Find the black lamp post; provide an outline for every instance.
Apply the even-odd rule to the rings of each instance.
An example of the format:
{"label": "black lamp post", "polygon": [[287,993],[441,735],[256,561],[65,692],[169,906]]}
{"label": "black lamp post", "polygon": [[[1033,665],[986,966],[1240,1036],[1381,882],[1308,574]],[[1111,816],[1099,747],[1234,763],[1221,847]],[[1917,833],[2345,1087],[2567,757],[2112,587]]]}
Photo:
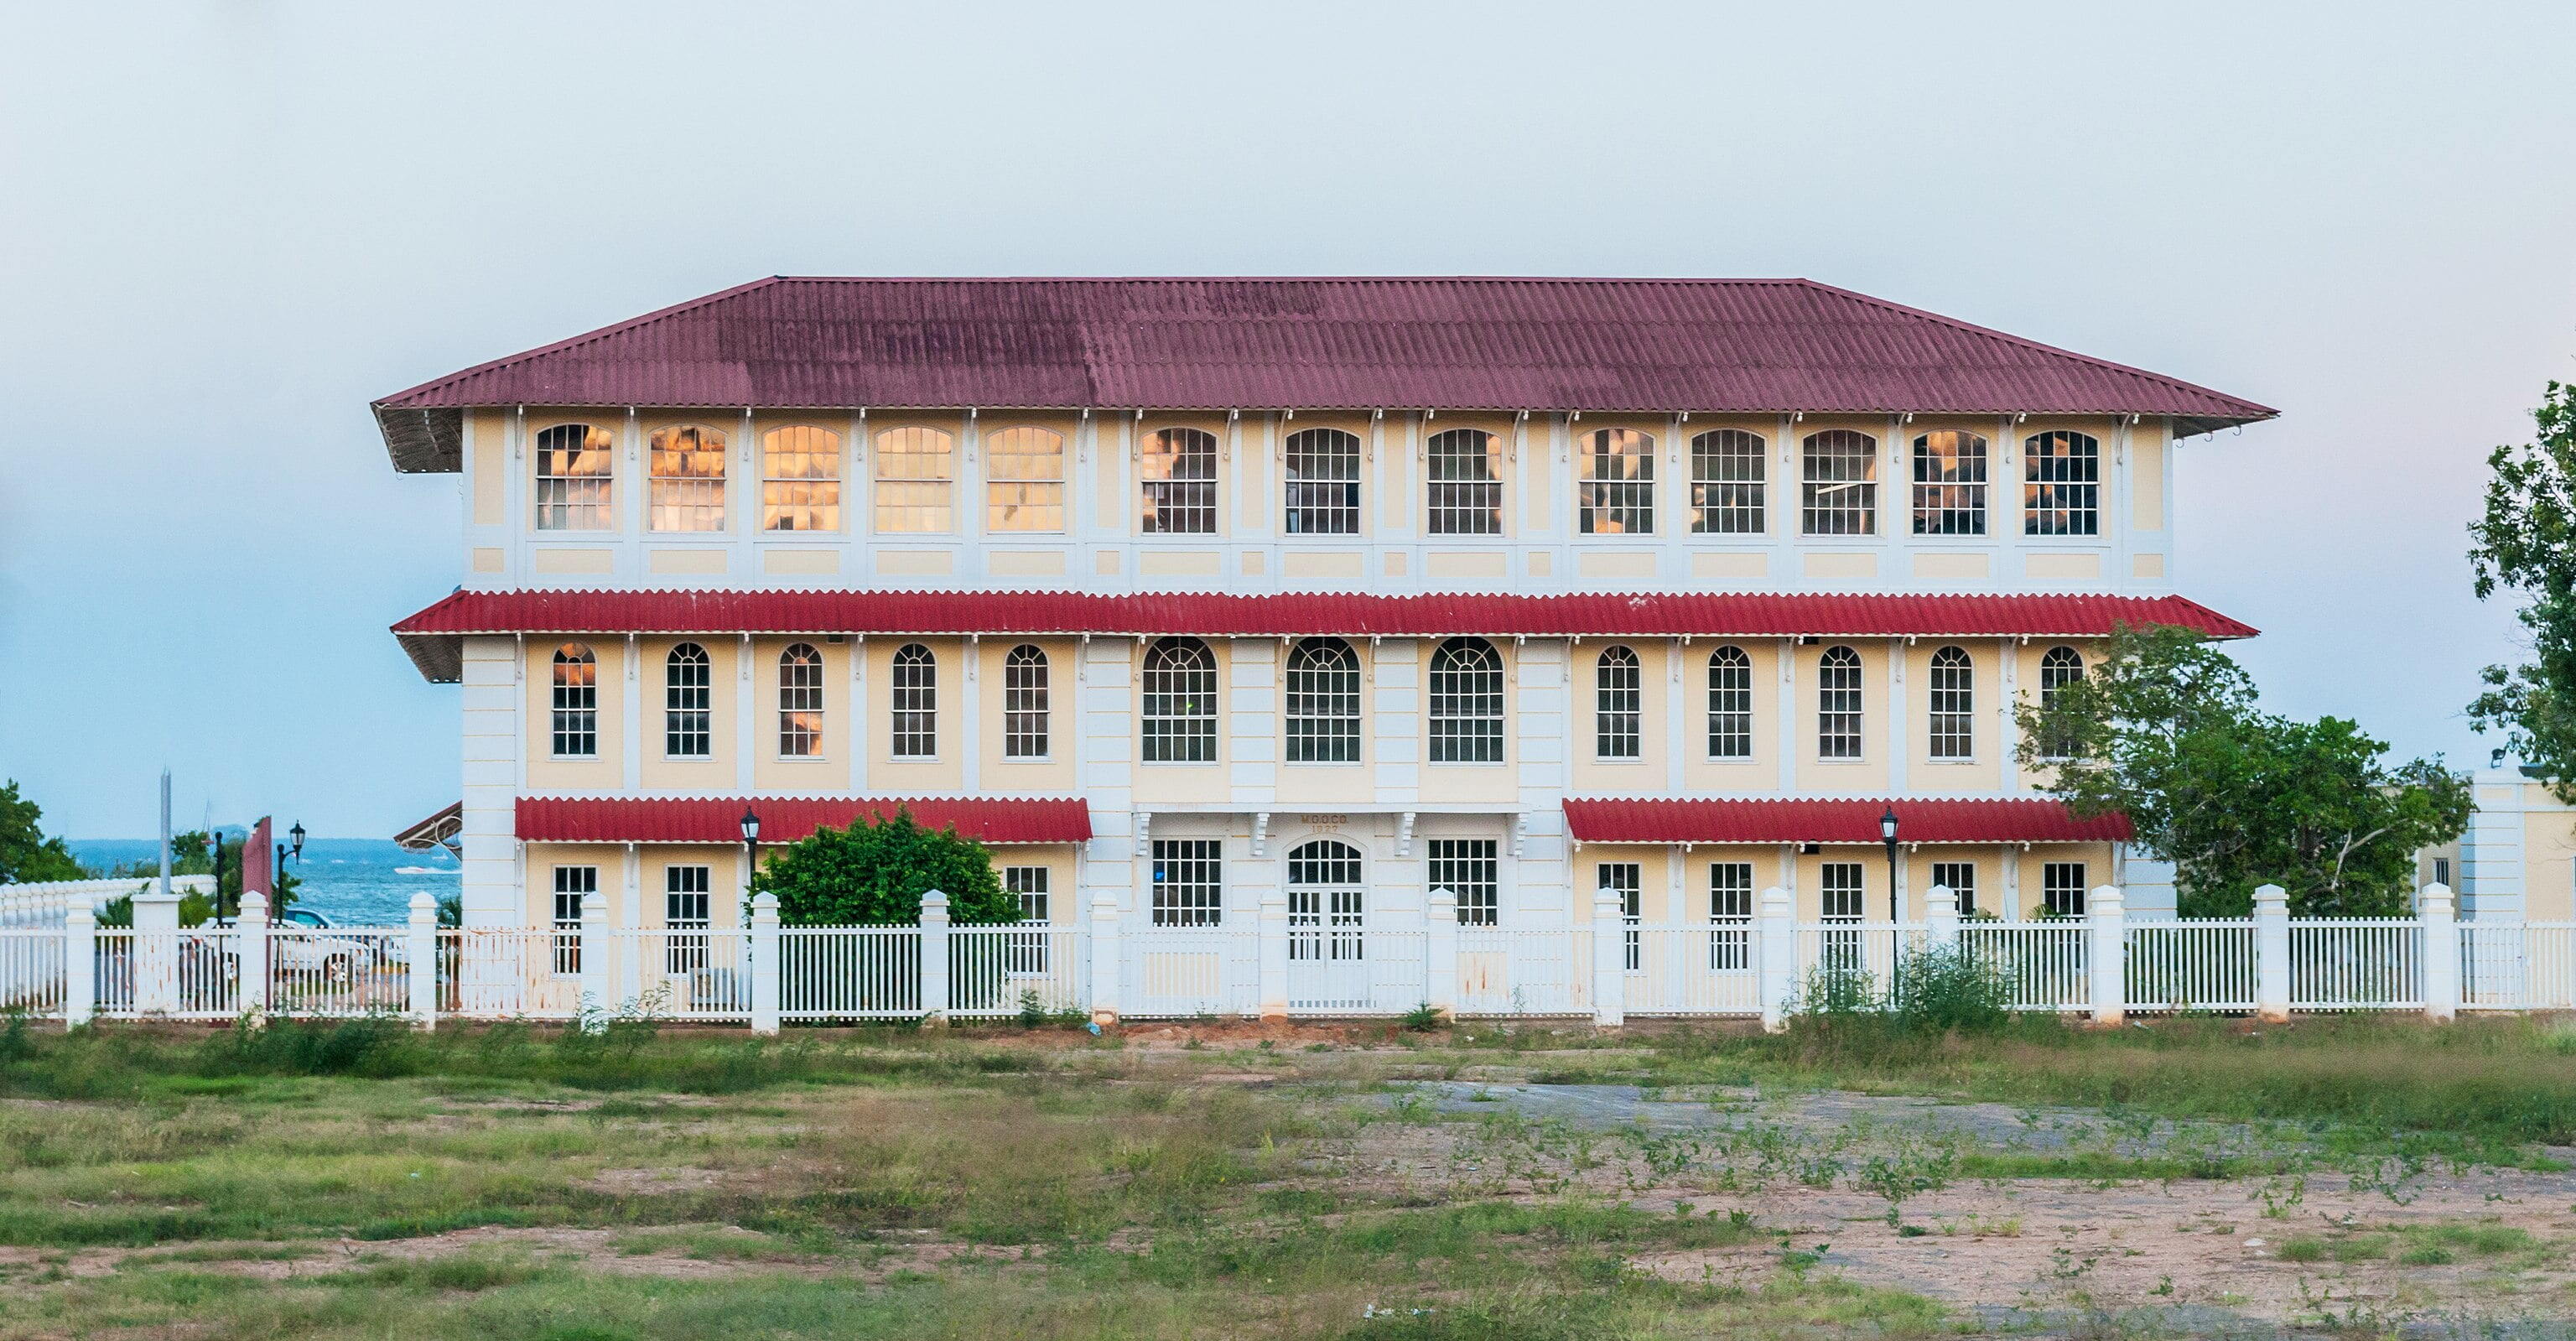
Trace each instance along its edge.
{"label": "black lamp post", "polygon": [[207,835],[207,851],[211,873],[215,881],[214,902],[218,916],[230,916],[234,913],[225,909],[221,889],[221,880],[223,860],[223,843],[221,833],[210,825]]}
{"label": "black lamp post", "polygon": [[299,822],[290,828],[289,833],[292,841],[291,854],[300,861],[301,852],[306,836],[306,830]]}
{"label": "black lamp post", "polygon": [[1897,878],[1899,818],[1890,805],[1880,819],[1879,824],[1887,855],[1890,889],[1891,923],[1898,923],[1902,920]]}
{"label": "black lamp post", "polygon": [[761,826],[761,819],[754,810],[747,808],[739,823],[748,859],[748,878],[757,876],[757,847]]}

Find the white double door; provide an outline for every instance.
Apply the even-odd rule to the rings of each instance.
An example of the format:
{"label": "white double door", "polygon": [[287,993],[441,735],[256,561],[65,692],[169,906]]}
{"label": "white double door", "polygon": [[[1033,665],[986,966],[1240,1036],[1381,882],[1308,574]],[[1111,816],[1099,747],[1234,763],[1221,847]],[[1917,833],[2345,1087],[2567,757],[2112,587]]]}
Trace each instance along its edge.
{"label": "white double door", "polygon": [[1292,849],[1287,858],[1286,896],[1288,913],[1288,991],[1291,1007],[1311,1009],[1361,1009],[1371,1005],[1366,939],[1364,860],[1358,847],[1337,839],[1315,839]]}

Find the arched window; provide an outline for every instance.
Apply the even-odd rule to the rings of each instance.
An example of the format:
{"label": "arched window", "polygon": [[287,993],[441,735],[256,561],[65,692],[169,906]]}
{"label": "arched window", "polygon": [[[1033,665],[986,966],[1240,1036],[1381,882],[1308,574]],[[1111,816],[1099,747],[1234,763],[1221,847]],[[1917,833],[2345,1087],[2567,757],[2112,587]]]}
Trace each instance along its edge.
{"label": "arched window", "polygon": [[1930,662],[1929,701],[1929,758],[1963,760],[1974,758],[1974,666],[1968,651],[1958,646],[1945,646],[1935,651]]}
{"label": "arched window", "polygon": [[1356,847],[1335,839],[1314,839],[1291,850],[1287,863],[1288,956],[1292,961],[1351,961],[1363,958],[1365,881],[1362,853]]}
{"label": "arched window", "polygon": [[695,426],[656,429],[648,438],[650,475],[648,529],[659,532],[717,532],[725,529],[726,437],[721,431]]}
{"label": "arched window", "polygon": [[1190,428],[1167,428],[1148,434],[1141,447],[1141,532],[1152,534],[1213,534],[1216,530],[1217,437],[1207,431]]}
{"label": "arched window", "polygon": [[1024,644],[1012,648],[1005,658],[1004,751],[1006,759],[1046,759],[1051,753],[1050,663],[1044,652],[1034,645]]}
{"label": "arched window", "polygon": [[712,754],[712,679],[711,658],[703,647],[693,642],[676,645],[665,659],[665,754],[671,758],[706,758]]}
{"label": "arched window", "polygon": [[769,430],[763,435],[762,526],[765,531],[836,531],[840,529],[841,434],[815,426],[794,425]]}
{"label": "arched window", "polygon": [[1603,651],[1596,661],[1596,758],[1607,760],[1635,760],[1641,756],[1642,672],[1638,656],[1627,646],[1615,645]]}
{"label": "arched window", "polygon": [[819,652],[809,644],[799,643],[789,646],[780,656],[778,709],[779,755],[792,758],[820,756],[824,727],[824,662]]}
{"label": "arched window", "polygon": [[535,525],[539,530],[607,530],[615,527],[611,496],[615,452],[613,435],[598,426],[576,423],[549,427],[536,434]]}
{"label": "arched window", "polygon": [[[2080,653],[2073,647],[2061,645],[2047,649],[2041,659],[2039,671],[2039,702],[2043,713],[2055,706],[2061,689],[2083,680],[2086,673],[2085,663]],[[2050,759],[2066,759],[2074,753],[2074,742],[2061,736],[2051,736],[2041,740],[2041,756]]]}
{"label": "arched window", "polygon": [[1361,441],[1357,435],[1339,429],[1319,428],[1297,431],[1286,438],[1285,532],[1292,535],[1315,534],[1349,535],[1358,533],[1360,508]]}
{"label": "arched window", "polygon": [[1987,440],[1973,432],[1943,430],[1917,436],[1912,447],[1912,532],[1927,535],[1983,535],[1987,533]]}
{"label": "arched window", "polygon": [[2078,432],[2054,431],[2030,436],[2024,443],[2024,533],[2032,535],[2094,535],[2098,533],[2099,443],[2093,437]]}
{"label": "arched window", "polygon": [[1503,666],[1492,644],[1478,637],[1454,637],[1443,642],[1433,655],[1429,678],[1430,759],[1434,762],[1497,763],[1503,762]]}
{"label": "arched window", "polygon": [[1360,758],[1360,676],[1358,659],[1349,644],[1340,638],[1319,637],[1302,639],[1291,650],[1285,671],[1287,758],[1290,762],[1356,763]]}
{"label": "arched window", "polygon": [[1701,433],[1692,439],[1692,532],[1706,534],[1762,534],[1765,530],[1765,488],[1767,447],[1762,436],[1740,430],[1724,429]]}
{"label": "arched window", "polygon": [[1739,648],[1722,645],[1711,654],[1708,664],[1708,754],[1711,759],[1728,760],[1752,757],[1753,700],[1752,695],[1752,666],[1749,656]]}
{"label": "arched window", "polygon": [[571,642],[558,648],[552,659],[551,709],[551,755],[557,758],[594,758],[598,751],[597,664],[590,647]]}
{"label": "arched window", "polygon": [[880,533],[913,534],[946,534],[952,529],[951,483],[954,476],[954,441],[952,435],[942,430],[918,426],[889,429],[877,434],[874,441],[874,529]]}
{"label": "arched window", "polygon": [[897,649],[891,661],[891,714],[890,755],[899,759],[929,759],[937,756],[937,666],[934,654],[923,644],[911,643]]}
{"label": "arched window", "polygon": [[1502,531],[1502,482],[1498,465],[1499,441],[1494,434],[1472,429],[1451,429],[1432,435],[1426,445],[1427,471],[1427,533],[1435,535],[1499,535]]}
{"label": "arched window", "polygon": [[1578,530],[1585,534],[1652,534],[1654,530],[1655,442],[1651,435],[1631,429],[1601,429],[1585,435],[1579,449]]}
{"label": "arched window", "polygon": [[1869,434],[1839,429],[1810,434],[1803,443],[1803,533],[1813,535],[1876,535],[1875,473],[1877,442]]}
{"label": "arched window", "polygon": [[1820,658],[1818,688],[1818,756],[1824,759],[1860,759],[1863,755],[1862,664],[1856,652],[1848,646],[1829,647]]}
{"label": "arched window", "polygon": [[988,532],[1061,532],[1065,529],[1064,512],[1065,451],[1063,435],[1044,428],[1024,426],[1004,429],[985,437]]}
{"label": "arched window", "polygon": [[1142,675],[1142,759],[1147,762],[1210,763],[1216,761],[1216,711],[1217,677],[1214,657],[1204,641],[1188,637],[1163,637],[1147,648]]}

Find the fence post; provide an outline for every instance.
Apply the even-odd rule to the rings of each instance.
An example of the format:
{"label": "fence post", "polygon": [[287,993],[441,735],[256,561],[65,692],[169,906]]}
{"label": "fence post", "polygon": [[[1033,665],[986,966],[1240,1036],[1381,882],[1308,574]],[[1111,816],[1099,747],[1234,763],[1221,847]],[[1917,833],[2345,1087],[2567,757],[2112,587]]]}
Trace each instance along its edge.
{"label": "fence post", "polygon": [[1456,894],[1447,888],[1434,888],[1429,894],[1427,903],[1425,949],[1425,1003],[1445,1017],[1454,1017],[1457,1003],[1458,933],[1459,925]]}
{"label": "fence post", "polygon": [[175,1013],[179,1003],[177,972],[178,951],[178,896],[153,890],[135,893],[131,898],[133,936],[131,948],[132,1008],[138,1016]]}
{"label": "fence post", "polygon": [[1095,895],[1091,906],[1089,935],[1091,1016],[1094,1024],[1101,1027],[1115,1026],[1119,1019],[1120,954],[1119,936],[1121,917],[1118,896],[1104,889]]}
{"label": "fence post", "polygon": [[775,1035],[781,1030],[783,980],[777,894],[764,889],[751,900],[750,935],[750,1028],[755,1034]]}
{"label": "fence post", "polygon": [[1592,914],[1594,1023],[1604,1028],[1624,1025],[1625,935],[1624,900],[1619,891],[1604,888],[1595,891]]}
{"label": "fence post", "polygon": [[2096,1026],[2121,1024],[2125,1015],[2125,911],[2123,891],[2117,885],[2105,884],[2092,889],[2087,901],[2088,941],[2087,958],[2090,992],[2090,1016]]}
{"label": "fence post", "polygon": [[1289,958],[1288,910],[1285,893],[1275,887],[1263,892],[1259,903],[1256,926],[1256,954],[1258,983],[1258,1015],[1265,1020],[1284,1019],[1288,1014],[1288,980]]}
{"label": "fence post", "polygon": [[943,891],[933,889],[923,894],[920,918],[920,1002],[924,1027],[945,1027],[948,1023],[949,999],[949,937],[950,923],[949,900]]}
{"label": "fence post", "polygon": [[1928,892],[1926,897],[1927,949],[1945,953],[1955,951],[1958,943],[1958,904],[1956,892],[1946,885],[1936,884]]}
{"label": "fence post", "polygon": [[427,891],[417,891],[409,899],[406,946],[406,968],[409,1012],[416,1027],[424,1031],[432,1030],[435,1024],[439,964],[435,898]]}
{"label": "fence post", "polygon": [[275,950],[271,937],[269,897],[266,891],[254,888],[243,890],[234,924],[236,956],[239,967],[239,980],[234,1013],[245,1015],[265,1015],[270,993],[273,981],[272,962]]}
{"label": "fence post", "polygon": [[1768,1032],[1784,1031],[1796,984],[1796,938],[1793,900],[1785,889],[1775,886],[1763,890],[1756,910],[1755,961],[1762,1025]]}
{"label": "fence post", "polygon": [[2258,1019],[2282,1023],[2289,1018],[2292,990],[2289,921],[2285,890],[2279,885],[2259,885],[2254,894],[2254,917],[2256,969],[2256,1008]]}
{"label": "fence post", "polygon": [[2438,882],[2426,885],[2419,893],[2418,914],[2422,931],[2421,970],[2423,1006],[2426,1017],[2438,1021],[2453,1020],[2462,1002],[2461,981],[2462,955],[2460,933],[2452,891],[2446,884]]}
{"label": "fence post", "polygon": [[605,898],[595,895],[581,899],[579,984],[580,998],[580,1027],[592,1031],[604,1030],[611,1008],[610,995],[614,978]]}
{"label": "fence post", "polygon": [[76,894],[66,914],[64,953],[64,1017],[67,1028],[84,1026],[94,1018],[96,1003],[97,943],[95,913],[87,898]]}

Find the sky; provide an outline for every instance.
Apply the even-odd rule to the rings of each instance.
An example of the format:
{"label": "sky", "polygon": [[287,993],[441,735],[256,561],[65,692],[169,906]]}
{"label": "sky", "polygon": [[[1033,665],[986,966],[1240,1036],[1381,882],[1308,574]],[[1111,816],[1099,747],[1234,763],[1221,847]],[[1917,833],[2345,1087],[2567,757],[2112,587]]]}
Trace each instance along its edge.
{"label": "sky", "polygon": [[2486,760],[2462,713],[2482,665],[2515,655],[2509,610],[2473,601],[2463,551],[2493,445],[2524,440],[2545,381],[2576,380],[2576,5],[1295,4],[292,4],[226,3],[7,6],[0,14],[0,620],[0,771],[46,807],[48,830],[83,838],[150,834],[158,769],[174,769],[181,823],[273,813],[324,836],[384,835],[458,795],[457,690],[421,682],[385,628],[453,587],[462,564],[458,477],[394,475],[366,404],[431,377],[764,275],[1477,274],[1811,277],[2273,404],[2281,420],[2187,443],[2179,460],[2177,589],[2266,631],[2239,651],[2277,712],[2353,716],[2404,753]]}

